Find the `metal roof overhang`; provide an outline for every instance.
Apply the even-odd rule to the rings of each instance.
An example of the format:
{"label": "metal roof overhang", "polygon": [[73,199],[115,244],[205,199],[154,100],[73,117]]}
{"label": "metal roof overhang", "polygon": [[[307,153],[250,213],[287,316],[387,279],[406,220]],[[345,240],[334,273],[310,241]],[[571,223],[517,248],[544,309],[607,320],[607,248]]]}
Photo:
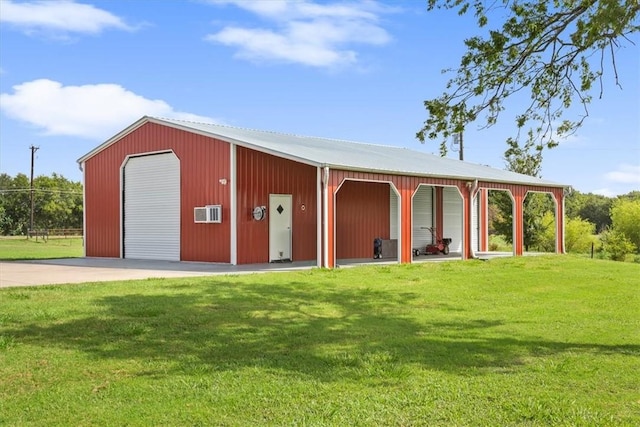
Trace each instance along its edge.
{"label": "metal roof overhang", "polygon": [[355,172],[372,173],[423,178],[431,178],[457,180],[470,181],[475,181],[475,180],[500,184],[519,185],[525,186],[540,187],[565,188],[571,187],[568,185],[548,182],[538,183],[521,183],[508,180],[504,180],[484,178],[480,178],[472,176],[451,175],[419,173],[400,171],[381,170],[368,168],[364,168],[350,167],[342,165],[322,164],[321,167],[328,167],[329,169]]}
{"label": "metal roof overhang", "polygon": [[546,181],[532,182],[537,178],[531,177],[531,182],[518,182],[507,179],[498,179],[485,176],[480,176],[453,174],[448,174],[395,170],[371,167],[362,167],[346,164],[338,164],[318,161],[304,157],[294,155],[290,153],[273,149],[236,138],[214,132],[208,131],[174,121],[170,119],[166,120],[149,116],[145,116],[132,124],[77,160],[81,170],[84,162],[107,148],[135,130],[147,123],[153,123],[216,139],[245,148],[315,167],[327,167],[331,169],[357,172],[376,173],[403,176],[410,176],[428,178],[448,179],[491,182],[503,184],[563,188],[567,188],[567,185]]}
{"label": "metal roof overhang", "polygon": [[99,153],[146,123],[153,123],[166,126],[207,137],[211,138],[215,138],[225,142],[268,154],[316,167],[322,167],[322,164],[308,159],[291,155],[291,154],[269,149],[237,139],[222,135],[193,128],[188,126],[166,121],[152,117],[145,116],[91,151],[78,159],[77,161],[82,171],[82,165],[87,160]]}

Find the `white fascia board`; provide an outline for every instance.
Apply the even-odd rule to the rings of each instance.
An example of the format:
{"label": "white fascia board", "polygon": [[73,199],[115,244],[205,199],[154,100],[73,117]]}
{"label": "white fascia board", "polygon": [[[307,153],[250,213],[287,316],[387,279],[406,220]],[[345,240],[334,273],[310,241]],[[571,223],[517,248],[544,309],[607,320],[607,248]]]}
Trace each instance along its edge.
{"label": "white fascia board", "polygon": [[84,162],[110,146],[128,134],[132,132],[146,123],[153,120],[147,116],[145,116],[140,119],[125,129],[115,135],[89,152],[78,159],[77,161],[83,169],[83,164]]}
{"label": "white fascia board", "polygon": [[87,256],[86,248],[87,236],[87,226],[86,203],[86,172],[84,169],[84,162],[79,163],[80,168],[82,172],[82,176],[83,198],[83,252],[83,257]]}

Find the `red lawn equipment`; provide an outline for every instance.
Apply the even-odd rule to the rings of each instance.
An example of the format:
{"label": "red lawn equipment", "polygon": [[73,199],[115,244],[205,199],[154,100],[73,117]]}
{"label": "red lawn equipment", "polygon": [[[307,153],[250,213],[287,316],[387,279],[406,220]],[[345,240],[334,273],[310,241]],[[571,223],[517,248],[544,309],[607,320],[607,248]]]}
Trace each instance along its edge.
{"label": "red lawn equipment", "polygon": [[432,243],[427,245],[425,249],[425,254],[433,254],[435,255],[441,253],[445,255],[449,254],[449,246],[452,240],[451,238],[442,238],[441,234],[438,233],[435,227],[428,227],[427,229],[431,232],[432,238]]}

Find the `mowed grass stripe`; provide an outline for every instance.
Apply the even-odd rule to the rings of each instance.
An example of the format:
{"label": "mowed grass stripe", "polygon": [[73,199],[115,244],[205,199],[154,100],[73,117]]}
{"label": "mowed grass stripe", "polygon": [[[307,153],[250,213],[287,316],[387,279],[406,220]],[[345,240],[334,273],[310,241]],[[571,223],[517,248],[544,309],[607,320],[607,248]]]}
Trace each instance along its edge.
{"label": "mowed grass stripe", "polygon": [[83,239],[80,237],[53,237],[43,240],[40,236],[36,241],[36,238],[16,237],[6,237],[0,237],[0,260],[19,260],[42,259],[75,258],[83,256]]}
{"label": "mowed grass stripe", "polygon": [[543,256],[411,265],[376,266],[345,269],[181,279],[153,279],[138,281],[6,289],[0,290],[0,425],[480,425],[640,425],[640,266],[566,256]]}

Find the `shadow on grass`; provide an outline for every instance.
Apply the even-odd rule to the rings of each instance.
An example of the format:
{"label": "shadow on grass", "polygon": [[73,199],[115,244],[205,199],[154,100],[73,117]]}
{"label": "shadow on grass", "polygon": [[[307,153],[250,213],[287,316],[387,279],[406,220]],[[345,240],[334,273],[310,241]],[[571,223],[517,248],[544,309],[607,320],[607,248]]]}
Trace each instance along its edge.
{"label": "shadow on grass", "polygon": [[420,301],[420,296],[409,292],[399,293],[375,289],[348,289],[329,283],[309,285],[304,283],[274,284],[236,284],[213,279],[203,285],[180,292],[181,285],[174,288],[175,294],[109,296],[91,302],[99,307],[95,316],[41,326],[36,323],[9,332],[18,342],[78,350],[98,358],[167,362],[175,370],[183,373],[256,368],[271,370],[327,381],[348,378],[403,376],[410,371],[403,369],[413,364],[428,369],[460,372],[464,368],[489,368],[510,369],[522,364],[525,357],[563,352],[594,352],[639,353],[640,345],[616,346],[565,343],[541,340],[522,340],[496,332],[494,328],[502,326],[502,321],[482,319],[452,320],[451,313],[460,318],[461,308]]}

